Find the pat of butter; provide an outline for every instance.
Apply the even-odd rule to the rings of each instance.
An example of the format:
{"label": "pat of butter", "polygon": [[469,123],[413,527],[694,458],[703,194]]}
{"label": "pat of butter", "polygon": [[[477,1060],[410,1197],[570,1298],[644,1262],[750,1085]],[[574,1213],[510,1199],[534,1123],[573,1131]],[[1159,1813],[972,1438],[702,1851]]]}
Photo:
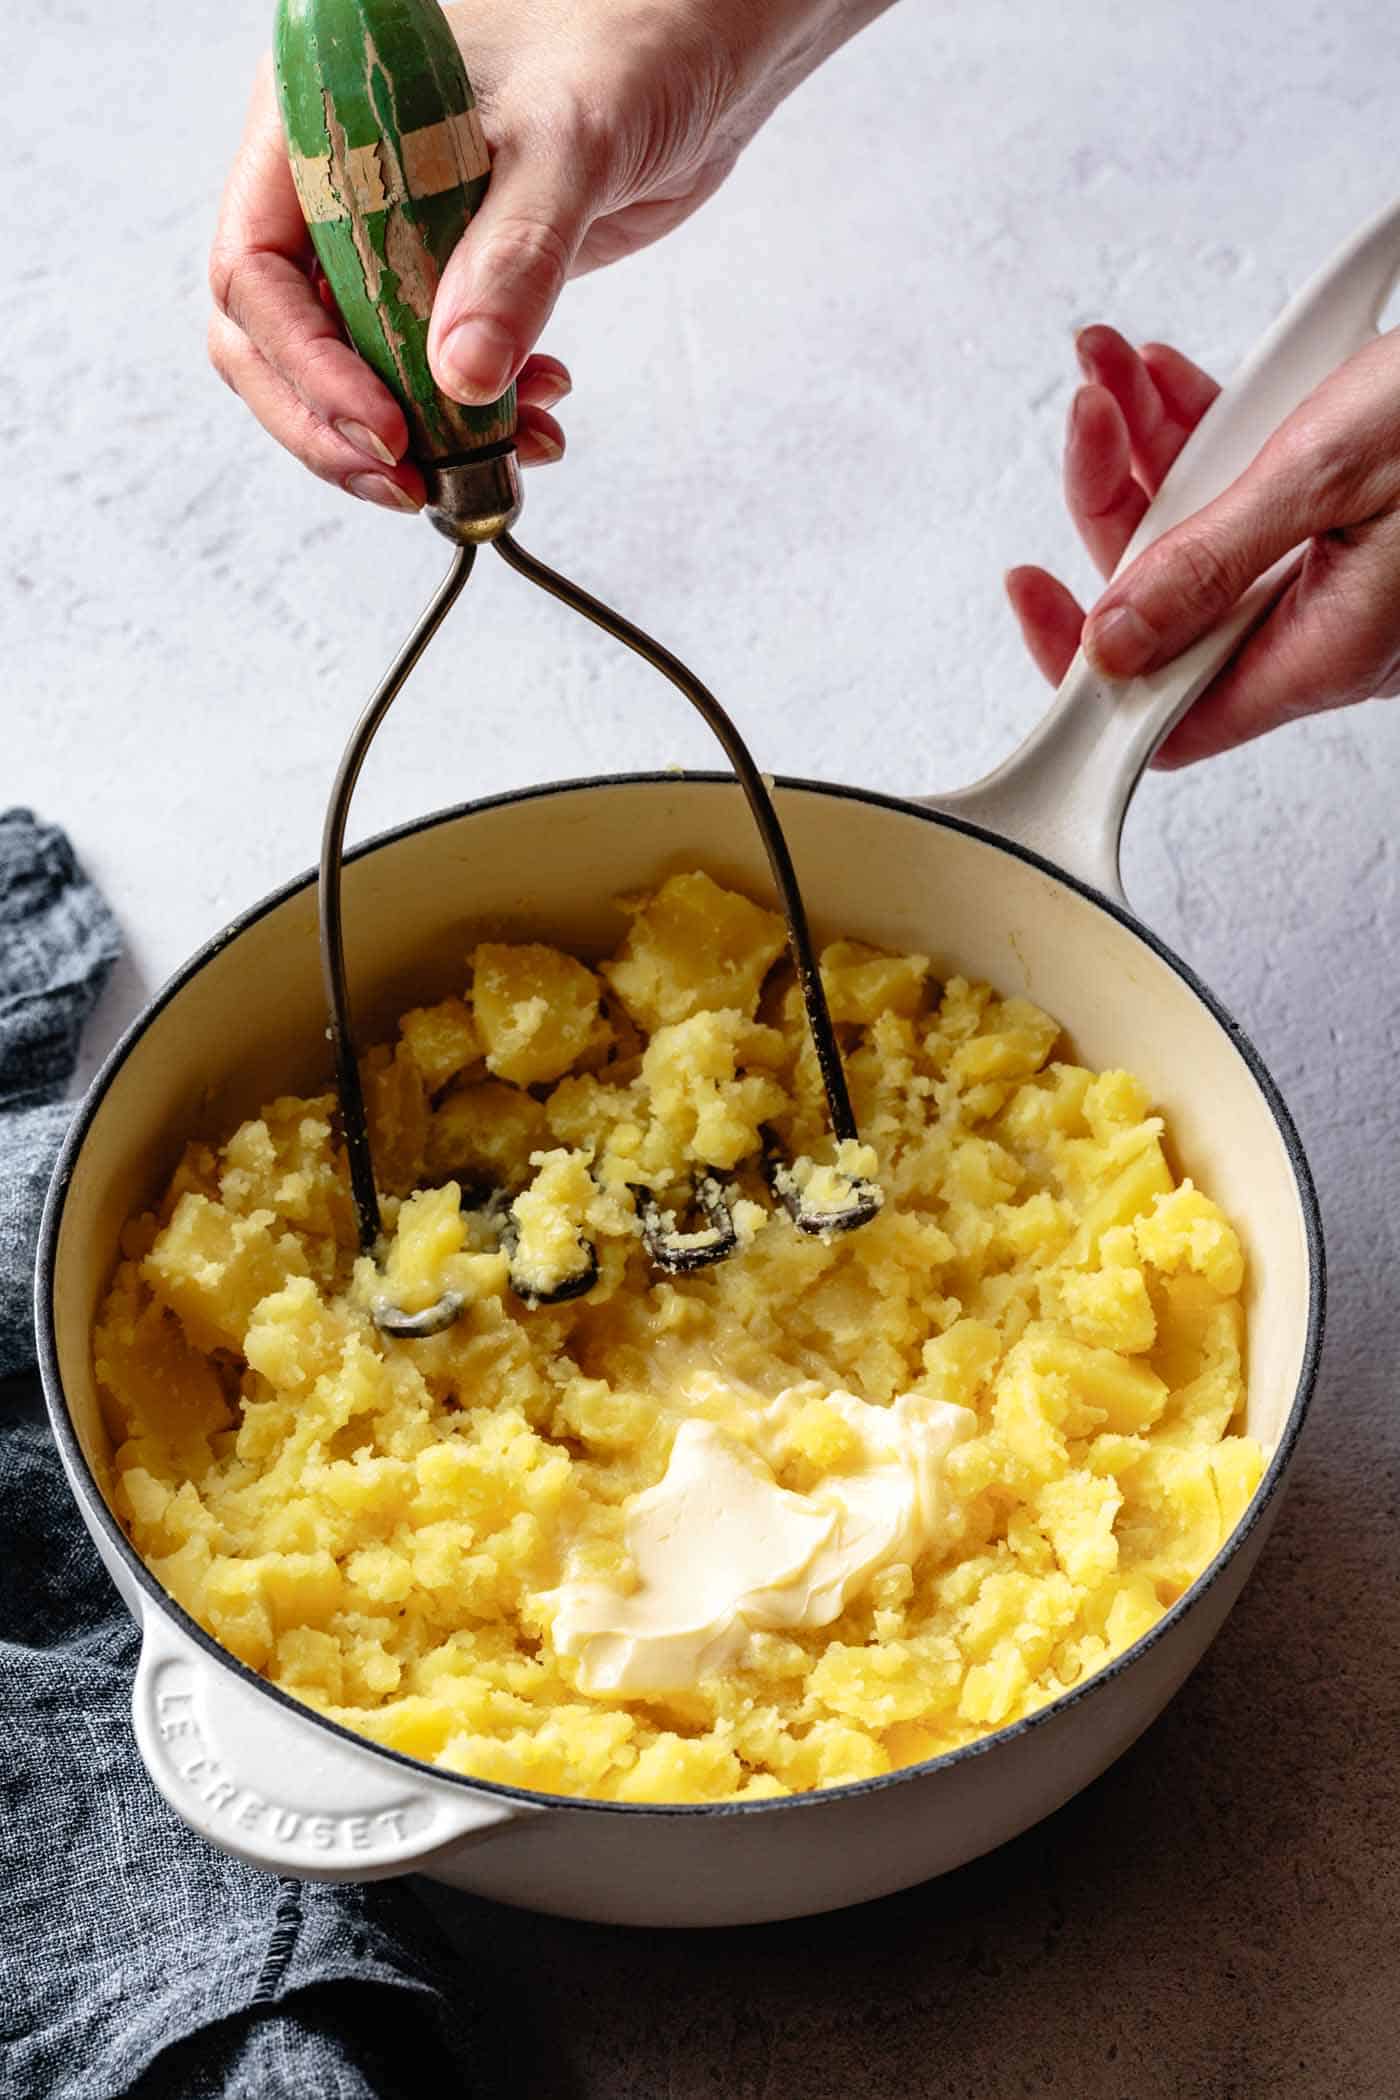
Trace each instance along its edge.
{"label": "pat of butter", "polygon": [[856,1434],[857,1461],[802,1495],[781,1488],[772,1473],[794,1414],[813,1396],[811,1387],[788,1390],[754,1415],[754,1448],[714,1421],[691,1418],[680,1423],[663,1480],[631,1500],[624,1533],[637,1584],[627,1595],[597,1579],[568,1580],[549,1596],[555,1650],[579,1661],[579,1690],[595,1695],[673,1691],[741,1662],[752,1630],[812,1630],[831,1623],[879,1568],[897,1562],[912,1563],[933,1544],[950,1540],[958,1520],[946,1487],[946,1462],[953,1445],[976,1432],[976,1417],[965,1408],[911,1393],[882,1408],[840,1392],[822,1396]]}

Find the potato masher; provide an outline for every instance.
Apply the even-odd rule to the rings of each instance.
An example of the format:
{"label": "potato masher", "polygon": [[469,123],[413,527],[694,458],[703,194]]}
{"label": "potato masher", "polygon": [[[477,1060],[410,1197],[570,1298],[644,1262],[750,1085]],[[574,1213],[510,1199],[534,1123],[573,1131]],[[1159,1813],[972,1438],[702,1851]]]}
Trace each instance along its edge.
{"label": "potato masher", "polygon": [[[763,777],[728,714],[689,668],[631,622],[525,551],[511,534],[521,509],[514,388],[486,408],[464,408],[437,390],[425,350],[433,298],[443,266],[487,191],[489,156],[463,60],[437,0],[278,0],[274,66],[292,174],[315,249],[352,344],[396,394],[409,424],[411,454],[425,476],[431,523],[455,545],[451,567],[357,724],[335,777],[323,832],[319,892],[321,948],[343,1128],[361,1247],[373,1256],[381,1241],[381,1220],[348,998],[340,878],[349,805],[366,753],[389,708],[462,591],[482,545],[491,545],[514,570],[632,649],[686,696],[721,743],[760,834],[776,886],[835,1141],[856,1141],[857,1126],[792,859]],[[739,1244],[723,1176],[707,1169],[696,1176],[688,1209],[700,1220],[695,1231],[650,1188],[632,1188],[642,1237],[653,1264],[668,1275],[689,1272],[729,1257]],[[808,1201],[770,1133],[762,1160],[769,1186],[801,1232],[819,1236],[858,1228],[879,1211],[882,1191],[864,1176],[846,1176],[835,1202]],[[452,1293],[416,1315],[380,1300],[375,1320],[390,1335],[425,1336],[448,1326],[462,1308]],[[528,1307],[582,1296],[595,1281],[596,1251],[580,1238],[578,1269],[559,1286],[543,1293],[512,1273],[512,1286]],[[515,1244],[509,1204],[497,1197],[486,1208],[508,1255]]]}

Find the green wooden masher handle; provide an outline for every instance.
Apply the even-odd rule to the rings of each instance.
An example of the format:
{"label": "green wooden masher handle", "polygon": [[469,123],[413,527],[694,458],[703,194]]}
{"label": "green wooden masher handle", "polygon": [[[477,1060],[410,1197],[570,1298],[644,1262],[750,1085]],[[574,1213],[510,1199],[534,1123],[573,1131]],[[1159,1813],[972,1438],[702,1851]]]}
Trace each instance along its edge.
{"label": "green wooden masher handle", "polygon": [[317,255],[336,300],[350,341],[396,395],[408,420],[411,457],[430,470],[513,441],[517,421],[514,386],[487,408],[460,406],[437,388],[428,366],[427,335],[434,295],[447,260],[482,202],[489,180],[489,156],[461,52],[437,0],[278,0],[274,40],[276,81],[293,177]]}

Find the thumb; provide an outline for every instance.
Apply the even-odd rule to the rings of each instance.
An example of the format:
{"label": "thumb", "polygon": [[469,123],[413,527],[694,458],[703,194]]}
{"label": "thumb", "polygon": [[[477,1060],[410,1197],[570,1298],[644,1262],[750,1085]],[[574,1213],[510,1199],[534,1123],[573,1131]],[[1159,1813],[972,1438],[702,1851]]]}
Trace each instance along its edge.
{"label": "thumb", "polygon": [[466,405],[484,405],[498,398],[518,373],[550,315],[595,212],[592,186],[581,183],[568,155],[541,162],[520,150],[501,148],[486,199],[447,263],[435,299],[428,337],[429,362],[436,381],[450,397]]}
{"label": "thumb", "polygon": [[1394,610],[1400,585],[1400,518],[1388,514],[1341,535],[1315,539],[1270,613],[1168,737],[1153,763],[1170,768],[1224,751],[1292,719],[1396,691],[1400,638]]}
{"label": "thumb", "polygon": [[1221,621],[1251,584],[1290,550],[1337,522],[1325,490],[1285,423],[1245,471],[1219,497],[1149,547],[1103,595],[1087,620],[1082,640],[1092,664],[1107,677],[1126,678],[1165,665]]}

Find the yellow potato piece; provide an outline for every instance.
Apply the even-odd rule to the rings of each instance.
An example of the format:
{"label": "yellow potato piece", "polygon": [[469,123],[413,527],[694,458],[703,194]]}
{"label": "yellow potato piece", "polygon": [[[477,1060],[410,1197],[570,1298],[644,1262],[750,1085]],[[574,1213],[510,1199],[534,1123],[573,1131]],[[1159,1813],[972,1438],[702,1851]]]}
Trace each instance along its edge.
{"label": "yellow potato piece", "polygon": [[377,1185],[381,1192],[402,1196],[414,1187],[423,1171],[429,1112],[427,1090],[422,1074],[403,1042],[392,1053],[385,1047],[376,1048],[360,1063]]}
{"label": "yellow potato piece", "polygon": [[161,1302],[178,1318],[188,1341],[200,1350],[241,1349],[256,1304],[291,1278],[308,1274],[308,1263],[300,1241],[267,1210],[245,1216],[233,1214],[202,1196],[190,1192],[181,1198],[170,1221],[157,1238],[140,1271]]}
{"label": "yellow potato piece", "polygon": [[743,1063],[763,1054],[774,1031],[755,1029],[737,1010],[726,1010],[658,1028],[642,1058],[642,1084],[657,1127],[657,1142],[642,1148],[640,1159],[648,1180],[668,1181],[694,1165],[730,1169],[761,1150],[761,1126],[787,1107],[787,1096],[778,1081],[766,1071],[744,1071]]}
{"label": "yellow potato piece", "polygon": [[487,1068],[499,1078],[525,1087],[558,1079],[582,1057],[606,1045],[612,1034],[599,1008],[601,986],[591,970],[576,959],[542,944],[508,945],[485,943],[478,945],[471,957],[473,1014],[485,1047]]}
{"label": "yellow potato piece", "polygon": [[[890,955],[862,943],[843,941],[830,944],[820,954],[820,969],[832,1019],[839,1023],[872,1024],[887,1014],[913,1016],[924,1008],[930,959],[922,955]],[[795,987],[790,995],[794,1000],[800,997]]]}
{"label": "yellow potato piece", "polygon": [[432,1006],[410,1010],[400,1021],[400,1035],[429,1092],[435,1092],[483,1059],[484,1051],[482,1036],[470,1009],[462,999],[453,997]]}
{"label": "yellow potato piece", "polygon": [[1178,1187],[1158,1195],[1150,1212],[1135,1219],[1134,1232],[1141,1257],[1169,1276],[1185,1267],[1205,1278],[1221,1296],[1235,1296],[1243,1286],[1244,1262],[1238,1235],[1218,1207],[1188,1179]]}
{"label": "yellow potato piece", "polygon": [[500,1081],[489,1080],[452,1090],[433,1112],[426,1145],[428,1171],[436,1178],[456,1178],[468,1192],[480,1183],[487,1188],[515,1188],[528,1175],[530,1154],[548,1144],[550,1131],[544,1107],[531,1095]]}
{"label": "yellow potato piece", "polygon": [[1088,1272],[1069,1272],[1056,1279],[1052,1298],[1077,1341],[1131,1355],[1141,1354],[1153,1348],[1157,1332],[1156,1317],[1142,1269],[1123,1266]]}
{"label": "yellow potato piece", "polygon": [[1169,1193],[1173,1186],[1171,1174],[1159,1142],[1154,1138],[1113,1176],[1107,1186],[1088,1203],[1065,1260],[1071,1265],[1084,1265],[1093,1259],[1106,1232],[1136,1220],[1159,1196]]}
{"label": "yellow potato piece", "polygon": [[633,923],[616,959],[602,965],[602,973],[634,1020],[647,1032],[685,1020],[706,1009],[732,1009],[752,1019],[763,979],[786,945],[785,925],[779,916],[716,884],[708,875],[698,872],[671,877],[652,897],[623,901]]}

